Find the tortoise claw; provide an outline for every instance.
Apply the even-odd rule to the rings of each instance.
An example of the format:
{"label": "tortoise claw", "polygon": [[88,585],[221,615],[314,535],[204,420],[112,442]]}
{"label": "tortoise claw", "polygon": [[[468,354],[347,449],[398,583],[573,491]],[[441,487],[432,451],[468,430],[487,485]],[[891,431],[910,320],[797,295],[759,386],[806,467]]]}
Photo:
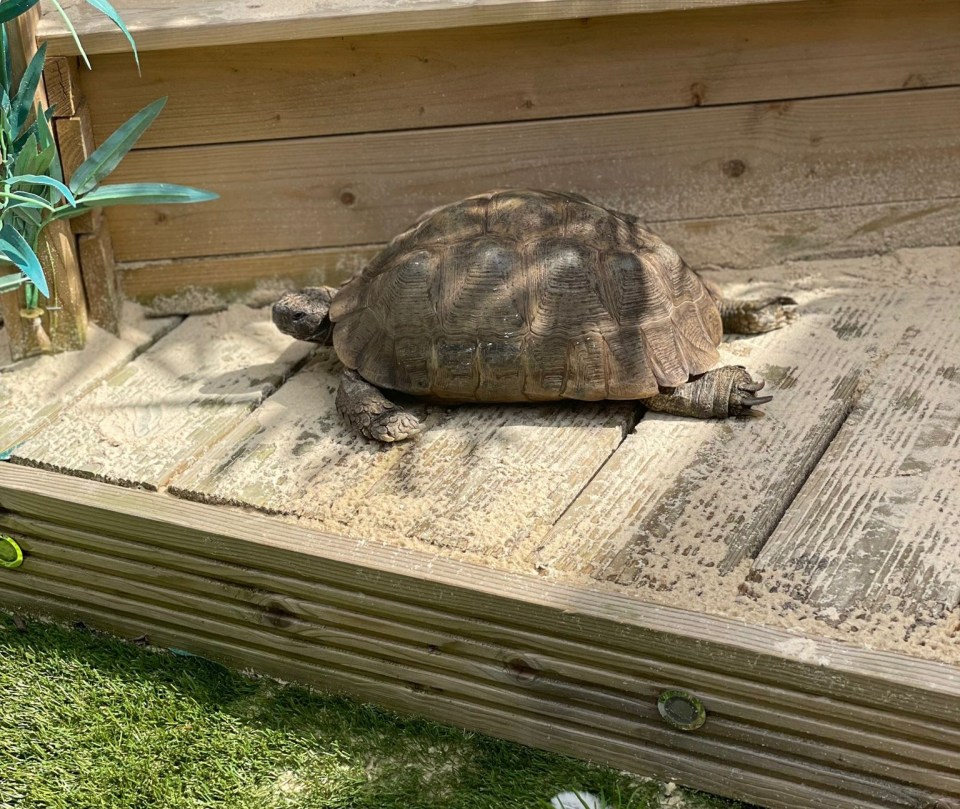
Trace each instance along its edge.
{"label": "tortoise claw", "polygon": [[739,384],[739,389],[754,393],[763,388],[765,383],[764,380],[752,381]]}
{"label": "tortoise claw", "polygon": [[746,407],[751,407],[772,401],[773,396],[756,397],[740,397],[739,400],[740,405]]}

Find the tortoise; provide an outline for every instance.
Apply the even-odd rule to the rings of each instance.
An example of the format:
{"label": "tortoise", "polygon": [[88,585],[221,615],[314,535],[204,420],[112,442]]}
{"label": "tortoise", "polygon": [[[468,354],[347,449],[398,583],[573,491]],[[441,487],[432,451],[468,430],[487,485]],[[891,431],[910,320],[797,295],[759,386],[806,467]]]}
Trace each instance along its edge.
{"label": "tortoise", "polygon": [[764,386],[740,366],[715,367],[723,332],[760,333],[780,327],[792,319],[795,301],[784,296],[761,301],[725,301],[717,287],[690,270],[675,250],[640,225],[636,217],[602,207],[577,194],[529,190],[497,190],[428,211],[377,254],[364,269],[339,288],[312,287],[285,295],[272,308],[273,321],[284,334],[332,346],[345,367],[335,403],[346,424],[369,439],[396,442],[421,432],[422,423],[381,391],[396,391],[446,403],[489,402],[508,403],[564,400],[641,400],[647,409],[691,417],[718,418],[756,414],[755,406],[772,400],[756,394]]}

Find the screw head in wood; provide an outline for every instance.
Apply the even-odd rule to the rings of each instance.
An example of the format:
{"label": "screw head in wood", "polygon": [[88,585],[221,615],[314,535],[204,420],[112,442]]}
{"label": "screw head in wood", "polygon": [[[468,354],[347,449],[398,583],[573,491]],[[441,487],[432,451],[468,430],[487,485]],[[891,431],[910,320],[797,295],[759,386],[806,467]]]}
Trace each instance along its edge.
{"label": "screw head in wood", "polygon": [[12,538],[6,535],[0,535],[0,567],[11,569],[19,568],[22,565],[24,557],[21,549],[17,542]]}
{"label": "screw head in wood", "polygon": [[662,692],[658,698],[657,707],[662,718],[670,725],[681,730],[690,731],[698,729],[705,723],[707,716],[706,709],[698,698],[684,691],[678,690],[668,690]]}

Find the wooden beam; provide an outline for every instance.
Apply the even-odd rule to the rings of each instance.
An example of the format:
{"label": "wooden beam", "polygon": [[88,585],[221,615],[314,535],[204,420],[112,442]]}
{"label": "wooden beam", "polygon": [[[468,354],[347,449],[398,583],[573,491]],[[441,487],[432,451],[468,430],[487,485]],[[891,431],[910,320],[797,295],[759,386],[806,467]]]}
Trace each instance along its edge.
{"label": "wooden beam", "polygon": [[97,216],[96,232],[79,234],[77,239],[82,275],[90,310],[90,317],[93,322],[110,333],[119,334],[122,306],[122,298],[119,289],[112,244],[107,224],[102,216]]}
{"label": "wooden beam", "polygon": [[[321,37],[334,37],[390,31],[407,31],[508,23],[522,21],[579,18],[598,14],[597,4],[586,0],[472,0],[466,4],[457,0],[358,0],[347,5],[329,0],[304,0],[295,4],[253,4],[229,0],[213,5],[201,5],[185,16],[179,0],[158,0],[146,7],[131,0],[115,3],[141,51]],[[102,14],[82,6],[71,7],[71,17],[88,53],[128,51],[129,44]],[[681,9],[728,7],[756,3],[768,5],[788,0],[604,0],[602,14],[609,15],[657,12]],[[52,54],[76,54],[76,45],[52,6],[44,8],[41,36],[49,43]]]}
{"label": "wooden beam", "polygon": [[951,0],[932,0],[911,6],[908,14],[897,0],[814,0],[770,6],[749,5],[740,7],[449,30],[287,42],[281,47],[257,44],[195,49],[187,59],[182,50],[148,51],[141,56],[142,80],[132,80],[129,53],[94,57],[94,70],[81,73],[100,143],[134,112],[161,95],[170,96],[166,109],[139,141],[136,148],[231,142],[531,120],[882,91],[960,84],[960,6]]}
{"label": "wooden beam", "polygon": [[[113,208],[107,213],[118,260],[132,261],[377,243],[391,238],[426,209],[494,187],[522,186],[571,190],[652,221],[710,218],[738,213],[749,215],[883,203],[955,198],[960,184],[960,161],[954,160],[960,119],[960,89],[952,88],[768,104],[755,104],[538,122],[137,151],[130,154],[114,175],[117,182],[152,180],[195,184],[221,193],[218,202],[197,206],[130,206]],[[253,183],[249,167],[268,166]]]}
{"label": "wooden beam", "polygon": [[[92,620],[94,625],[132,635],[147,632],[154,641],[303,682],[317,683],[395,707],[697,785],[772,806],[798,808],[815,798],[832,807],[905,807],[956,800],[958,786],[924,760],[918,778],[937,787],[897,779],[909,769],[891,760],[893,771],[867,776],[873,755],[891,755],[882,747],[853,750],[851,764],[834,757],[814,723],[805,725],[814,737],[771,729],[785,712],[787,728],[821,716],[835,736],[848,712],[876,718],[874,729],[890,727],[903,754],[905,739],[927,738],[942,752],[953,752],[960,728],[945,719],[960,696],[960,678],[951,667],[817,640],[819,663],[776,652],[798,636],[585,590],[316,533],[265,518],[6,465],[0,469],[0,504],[24,530],[34,526],[65,539],[24,538],[32,552],[23,568],[2,578],[2,599],[8,604]],[[699,674],[720,687],[703,734],[686,734],[661,727],[652,711],[660,689],[676,685],[696,693]],[[242,577],[266,573],[296,580],[315,607],[269,588],[261,601],[255,590],[241,600],[259,607],[231,606],[219,584],[195,577],[227,569]],[[364,623],[374,602],[383,605],[375,614],[406,627],[398,638],[386,627],[344,632],[337,625]],[[568,676],[588,669],[606,685],[569,689],[550,673],[555,658]],[[131,565],[121,559],[160,549],[159,567],[180,557],[179,570],[189,573],[194,558],[201,567],[189,576],[161,571],[151,561]],[[468,659],[475,640],[500,646],[501,666]],[[335,591],[363,606],[352,619],[327,606],[327,593]],[[755,717],[764,703],[775,712],[755,725],[739,712]],[[429,624],[409,621],[410,610],[430,610]],[[75,584],[75,564],[84,566],[89,587]],[[851,728],[850,748],[867,740]],[[325,624],[319,635],[306,626],[315,619]],[[111,546],[95,549],[100,536],[110,538]],[[70,550],[93,542],[94,552]],[[785,696],[782,706],[777,701],[768,687]],[[495,727],[511,715],[510,729]],[[794,714],[797,699],[808,706]],[[409,645],[400,638],[420,633]],[[436,645],[423,632],[436,632]]]}

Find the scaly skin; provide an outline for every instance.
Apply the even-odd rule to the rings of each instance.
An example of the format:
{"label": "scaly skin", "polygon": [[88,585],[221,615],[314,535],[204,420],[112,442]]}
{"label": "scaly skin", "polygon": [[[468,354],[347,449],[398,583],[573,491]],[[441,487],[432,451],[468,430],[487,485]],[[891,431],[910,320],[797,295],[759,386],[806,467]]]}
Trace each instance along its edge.
{"label": "scaly skin", "polygon": [[656,396],[642,400],[645,407],[649,410],[681,416],[705,419],[760,415],[760,411],[751,410],[753,406],[772,401],[772,396],[754,396],[764,386],[763,381],[754,381],[743,366],[725,366],[701,375],[684,384],[672,389],[666,389]]}
{"label": "scaly skin", "polygon": [[342,376],[336,399],[336,407],[341,417],[349,427],[368,438],[387,443],[391,443],[403,440],[421,432],[424,426],[417,418],[385,397],[379,389],[365,381],[355,370],[345,369]]}

